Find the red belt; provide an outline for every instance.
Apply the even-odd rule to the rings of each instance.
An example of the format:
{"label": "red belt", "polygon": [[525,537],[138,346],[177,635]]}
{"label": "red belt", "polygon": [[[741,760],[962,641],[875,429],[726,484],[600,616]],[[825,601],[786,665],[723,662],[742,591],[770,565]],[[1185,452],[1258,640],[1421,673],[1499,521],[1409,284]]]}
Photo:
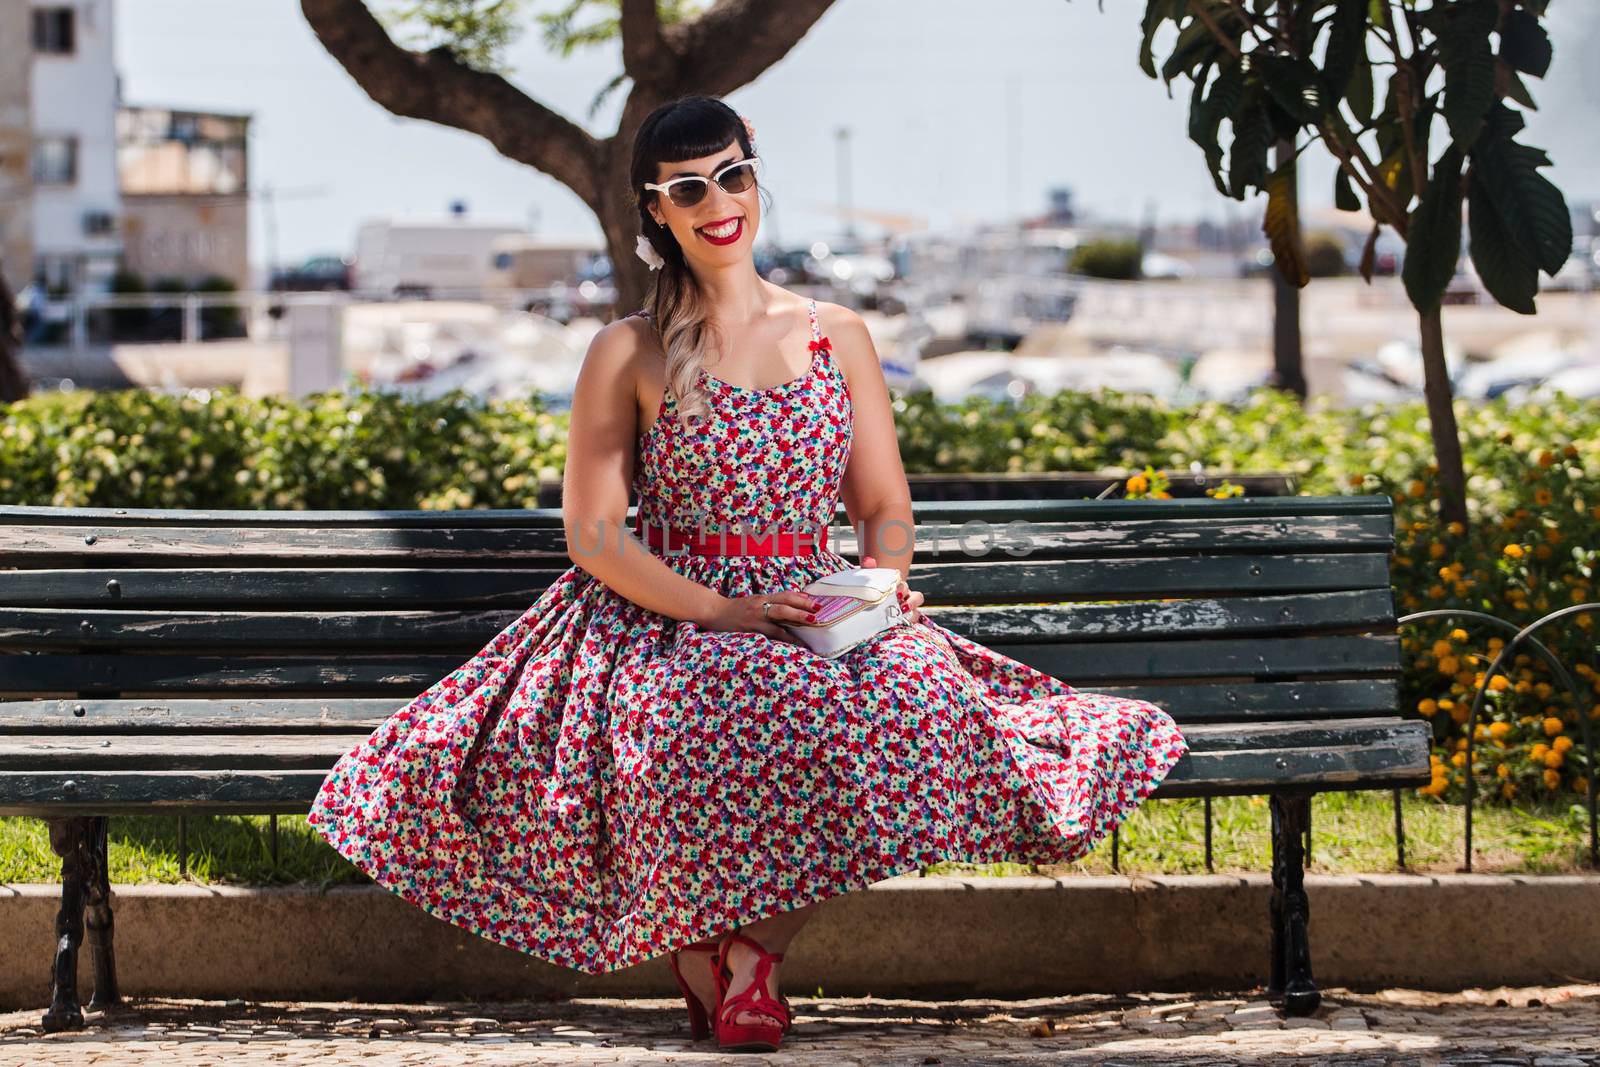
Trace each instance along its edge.
{"label": "red belt", "polygon": [[636,514],[635,530],[649,546],[659,550],[711,556],[740,555],[769,556],[812,555],[828,547],[828,526],[824,525],[810,531],[737,532],[699,534],[652,524],[647,527]]}

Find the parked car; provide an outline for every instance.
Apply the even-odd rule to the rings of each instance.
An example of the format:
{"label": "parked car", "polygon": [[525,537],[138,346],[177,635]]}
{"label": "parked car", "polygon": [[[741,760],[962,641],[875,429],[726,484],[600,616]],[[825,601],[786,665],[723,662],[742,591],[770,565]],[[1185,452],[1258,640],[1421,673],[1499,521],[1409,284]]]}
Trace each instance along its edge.
{"label": "parked car", "polygon": [[269,281],[269,291],[317,291],[350,290],[352,280],[352,262],[337,255],[319,255],[310,257],[297,266],[275,271]]}

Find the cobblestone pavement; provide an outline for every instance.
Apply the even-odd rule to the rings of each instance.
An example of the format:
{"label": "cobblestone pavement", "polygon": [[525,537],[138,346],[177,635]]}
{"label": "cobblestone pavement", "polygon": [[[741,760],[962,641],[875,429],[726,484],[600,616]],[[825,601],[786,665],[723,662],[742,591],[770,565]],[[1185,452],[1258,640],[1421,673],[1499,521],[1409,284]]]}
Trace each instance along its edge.
{"label": "cobblestone pavement", "polygon": [[[796,1024],[780,1052],[764,1058],[775,1064],[887,1065],[1078,1064],[1179,1067],[1228,1064],[1461,1065],[1544,1067],[1600,1067],[1600,984],[1433,993],[1396,989],[1362,993],[1330,988],[1314,1016],[1285,1020],[1265,1000],[1211,995],[1076,996],[1022,1001],[795,998]],[[148,1064],[169,1067],[275,1065],[493,1065],[684,1064],[726,1061],[713,1042],[691,1043],[681,1000],[598,1000],[403,1004],[214,1001],[140,998],[111,1013],[90,1012],[85,1030],[43,1035],[38,1010],[0,1014],[0,1066],[35,1067]]]}

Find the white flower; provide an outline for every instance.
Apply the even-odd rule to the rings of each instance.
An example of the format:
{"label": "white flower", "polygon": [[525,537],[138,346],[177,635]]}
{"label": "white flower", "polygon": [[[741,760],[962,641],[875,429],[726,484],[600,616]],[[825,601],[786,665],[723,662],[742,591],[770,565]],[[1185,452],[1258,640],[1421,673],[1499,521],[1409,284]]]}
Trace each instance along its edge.
{"label": "white flower", "polygon": [[645,235],[641,234],[637,236],[636,251],[639,257],[646,262],[651,270],[661,269],[665,263],[664,259]]}

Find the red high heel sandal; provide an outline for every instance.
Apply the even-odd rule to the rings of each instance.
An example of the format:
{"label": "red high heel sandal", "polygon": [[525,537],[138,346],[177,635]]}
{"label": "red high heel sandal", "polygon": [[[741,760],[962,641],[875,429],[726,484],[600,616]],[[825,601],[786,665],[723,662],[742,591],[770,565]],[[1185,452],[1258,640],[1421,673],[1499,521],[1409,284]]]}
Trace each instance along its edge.
{"label": "red high heel sandal", "polygon": [[[733,931],[721,940],[717,957],[718,1007],[715,1024],[717,1041],[720,1049],[732,1051],[777,1051],[783,1035],[790,1029],[790,1011],[787,998],[775,999],[766,991],[766,983],[773,964],[783,960],[783,953],[770,953],[755,940]],[[730,998],[726,993],[732,979],[731,969],[727,966],[728,948],[732,941],[739,941],[759,954],[753,980],[748,988]],[[767,1016],[772,1022],[742,1023],[733,1021],[743,1011]]]}
{"label": "red high heel sandal", "polygon": [[[679,965],[679,950],[674,950],[668,955],[674,977],[687,1004],[692,1039],[700,1040],[710,1036],[712,1029],[710,1017],[700,999],[692,990],[682,975]],[[693,944],[685,948],[702,948],[710,945],[715,949],[709,961],[718,994],[720,1007],[721,979],[720,969],[721,945],[716,941],[707,941]]]}

